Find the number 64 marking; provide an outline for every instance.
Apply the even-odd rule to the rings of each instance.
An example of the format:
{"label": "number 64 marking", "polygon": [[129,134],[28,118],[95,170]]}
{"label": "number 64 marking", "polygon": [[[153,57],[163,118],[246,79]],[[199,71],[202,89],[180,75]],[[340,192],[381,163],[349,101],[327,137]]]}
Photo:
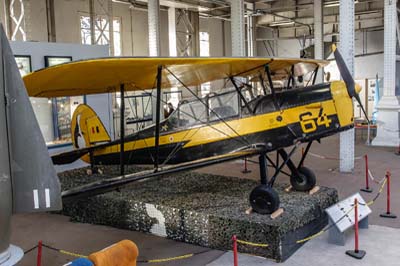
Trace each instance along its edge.
{"label": "number 64 marking", "polygon": [[307,112],[300,114],[299,118],[300,120],[300,124],[303,132],[305,133],[309,133],[314,132],[317,128],[317,126],[324,126],[324,124],[326,128],[330,128],[329,127],[332,122],[332,120],[328,118],[328,116],[323,112],[323,108],[320,108],[320,110],[317,118],[314,118],[311,112]]}

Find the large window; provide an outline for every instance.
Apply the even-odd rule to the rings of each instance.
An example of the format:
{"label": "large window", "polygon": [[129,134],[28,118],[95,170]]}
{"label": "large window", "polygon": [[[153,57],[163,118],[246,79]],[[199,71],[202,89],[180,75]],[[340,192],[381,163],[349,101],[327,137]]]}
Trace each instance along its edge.
{"label": "large window", "polygon": [[[209,33],[207,32],[200,32],[200,56],[203,57],[208,57],[210,56],[210,52]],[[210,93],[211,85],[210,81],[201,85],[201,96],[203,97]]]}
{"label": "large window", "polygon": [[[53,129],[53,142],[66,142],[71,141],[71,120],[73,113],[78,105],[84,103],[84,96],[76,96],[74,97],[62,97],[52,98],[52,107]],[[72,61],[72,56],[45,56],[45,67],[49,67],[70,62]]]}
{"label": "large window", "polygon": [[[103,45],[109,44],[110,36],[109,22],[107,16],[102,16],[98,15],[95,19],[95,31],[94,29],[95,37],[95,43]],[[92,44],[91,37],[90,16],[86,15],[81,15],[80,18],[81,44]],[[113,22],[113,34],[114,56],[121,56],[121,22],[120,18],[114,17]]]}

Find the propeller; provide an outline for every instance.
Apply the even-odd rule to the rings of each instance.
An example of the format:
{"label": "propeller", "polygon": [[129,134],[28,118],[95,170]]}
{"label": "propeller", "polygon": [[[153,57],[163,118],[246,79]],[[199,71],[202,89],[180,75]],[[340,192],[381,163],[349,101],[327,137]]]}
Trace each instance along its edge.
{"label": "propeller", "polygon": [[354,97],[360,106],[368,123],[370,123],[368,116],[362,104],[358,93],[361,91],[361,86],[355,83],[355,82],[343,58],[340,53],[335,44],[332,44],[332,49],[334,53],[335,60],[336,60],[339,71],[346,85],[349,96],[353,98]]}

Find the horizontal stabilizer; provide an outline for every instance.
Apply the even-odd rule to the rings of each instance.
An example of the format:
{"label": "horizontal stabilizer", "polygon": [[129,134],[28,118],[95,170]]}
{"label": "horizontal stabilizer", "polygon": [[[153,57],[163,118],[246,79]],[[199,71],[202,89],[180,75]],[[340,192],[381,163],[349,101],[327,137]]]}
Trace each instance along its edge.
{"label": "horizontal stabilizer", "polygon": [[84,155],[88,153],[93,149],[91,148],[81,148],[83,149],[69,151],[54,155],[51,157],[53,164],[58,165],[69,164],[74,162],[79,159]]}

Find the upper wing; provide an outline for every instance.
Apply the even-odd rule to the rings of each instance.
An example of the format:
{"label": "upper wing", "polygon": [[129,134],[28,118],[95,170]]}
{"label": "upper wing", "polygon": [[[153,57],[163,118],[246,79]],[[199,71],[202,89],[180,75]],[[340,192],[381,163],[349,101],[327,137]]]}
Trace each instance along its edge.
{"label": "upper wing", "polygon": [[118,58],[114,57],[79,61],[54,66],[34,72],[25,76],[24,80],[29,96],[38,97],[56,97],[103,93],[118,91],[120,84],[125,84],[125,90],[139,90],[152,89],[155,85],[158,66],[163,66],[162,88],[169,88],[181,85],[177,78],[187,86],[197,86],[203,83],[233,76],[241,76],[248,77],[257,76],[267,63],[272,73],[289,73],[294,65],[295,76],[302,75],[314,70],[316,67],[328,65],[328,61],[304,59],[266,58],[167,58],[149,57],[145,58],[123,57]]}
{"label": "upper wing", "polygon": [[127,185],[133,182],[146,179],[174,173],[184,171],[190,170],[232,160],[261,153],[261,149],[252,148],[231,153],[197,160],[180,164],[167,166],[159,169],[158,171],[151,170],[147,170],[127,175],[101,180],[62,192],[63,201],[73,200],[78,198],[92,196],[108,192]]}

